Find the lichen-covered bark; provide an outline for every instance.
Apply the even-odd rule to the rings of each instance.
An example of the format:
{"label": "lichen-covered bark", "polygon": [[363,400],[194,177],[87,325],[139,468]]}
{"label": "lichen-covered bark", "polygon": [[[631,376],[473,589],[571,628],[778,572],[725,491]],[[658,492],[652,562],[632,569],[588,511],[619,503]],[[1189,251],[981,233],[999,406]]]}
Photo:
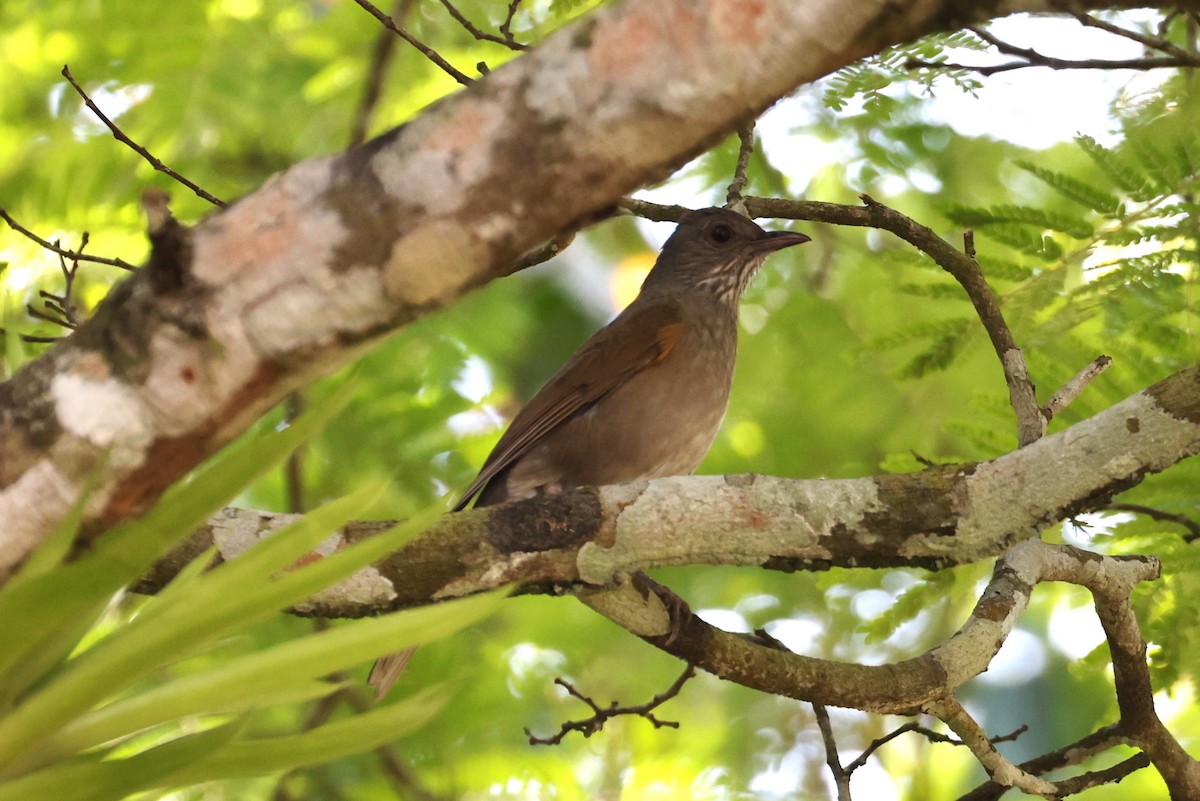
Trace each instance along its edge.
{"label": "lichen-covered bark", "polygon": [[112,293],[93,320],[0,388],[0,580],[4,579],[66,514],[90,474],[100,476],[86,511],[84,528],[91,534],[146,507],[174,480],[236,435],[291,389],[346,362],[372,341],[504,272],[519,253],[610,208],[622,194],[663,176],[797,87],[882,47],[979,15],[1042,8],[1042,3],[987,6],[920,0],[859,2],[759,0],[629,0],[603,7],[492,74],[389,134],[343,153],[299,163],[241,200],[198,223],[182,246]]}
{"label": "lichen-covered bark", "polygon": [[[920,473],[845,480],[800,480],[751,475],[677,477],[571,492],[442,517],[432,528],[353,582],[353,593],[326,592],[315,606],[301,611],[332,617],[353,617],[465,595],[514,583],[532,592],[558,586],[605,588],[636,571],[665,566],[697,564],[759,565],[775,569],[818,569],[828,567],[950,566],[999,555],[1016,542],[1036,538],[1041,528],[1082,512],[1103,508],[1110,496],[1200,450],[1200,393],[1189,393],[1200,370],[1193,366],[1066,430],[986,463],[933,468]],[[219,558],[232,559],[279,526],[277,515],[227,509],[146,579],[145,590],[164,585],[195,554],[215,543]],[[351,542],[378,532],[387,522],[352,523],[334,540]],[[980,617],[999,618],[1008,613],[981,606]],[[367,597],[361,591],[368,584],[376,590]]]}

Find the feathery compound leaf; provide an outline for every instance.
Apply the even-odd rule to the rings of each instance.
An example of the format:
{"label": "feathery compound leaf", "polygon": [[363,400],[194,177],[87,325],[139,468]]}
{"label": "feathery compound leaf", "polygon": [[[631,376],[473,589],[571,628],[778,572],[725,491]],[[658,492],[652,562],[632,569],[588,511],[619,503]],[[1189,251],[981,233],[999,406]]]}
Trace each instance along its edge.
{"label": "feathery compound leaf", "polygon": [[905,283],[898,287],[899,291],[909,295],[934,299],[951,299],[966,300],[967,297],[959,285],[952,283]]}
{"label": "feathery compound leaf", "polygon": [[1112,215],[1119,215],[1123,209],[1119,199],[1112,194],[1073,177],[1045,168],[1024,160],[1016,160],[1015,165],[1032,174],[1067,198],[1101,213]]}
{"label": "feathery compound leaf", "polygon": [[1156,225],[1147,224],[1127,227],[1109,233],[1104,236],[1104,242],[1115,245],[1125,245],[1138,244],[1149,241],[1168,243],[1190,234],[1179,225]]}
{"label": "feathery compound leaf", "polygon": [[964,332],[944,335],[938,338],[925,350],[916,356],[896,373],[900,380],[919,378],[929,373],[946,369],[961,352],[968,332]]}
{"label": "feathery compound leaf", "polygon": [[1145,202],[1155,198],[1158,194],[1153,184],[1141,170],[1132,165],[1120,154],[1099,144],[1095,139],[1087,135],[1078,137],[1076,141],[1097,166],[1119,187],[1136,200]]}
{"label": "feathery compound leaf", "polygon": [[1024,225],[1000,222],[978,227],[978,232],[982,235],[1048,263],[1058,261],[1063,255],[1063,247],[1050,236],[1041,234]]}
{"label": "feathery compound leaf", "polygon": [[864,349],[871,351],[880,351],[894,349],[913,342],[958,335],[977,323],[974,319],[962,318],[951,318],[946,320],[922,322],[870,340],[864,344]]}
{"label": "feathery compound leaf", "polygon": [[897,597],[891,607],[872,619],[861,624],[859,629],[865,635],[867,643],[877,643],[890,637],[903,624],[913,620],[923,613],[941,603],[946,602],[948,588],[955,582],[955,571],[945,570],[930,574],[906,589]]}
{"label": "feathery compound leaf", "polygon": [[1078,239],[1083,239],[1092,236],[1094,232],[1093,226],[1085,220],[1064,214],[1049,212],[1045,210],[1031,207],[1005,204],[989,208],[981,208],[956,205],[947,209],[946,214],[949,219],[961,225],[980,227],[1009,223],[1018,223],[1061,232]]}
{"label": "feathery compound leaf", "polygon": [[988,279],[1018,282],[1027,280],[1034,275],[1034,268],[1017,262],[1005,260],[989,256],[980,260],[981,268]]}

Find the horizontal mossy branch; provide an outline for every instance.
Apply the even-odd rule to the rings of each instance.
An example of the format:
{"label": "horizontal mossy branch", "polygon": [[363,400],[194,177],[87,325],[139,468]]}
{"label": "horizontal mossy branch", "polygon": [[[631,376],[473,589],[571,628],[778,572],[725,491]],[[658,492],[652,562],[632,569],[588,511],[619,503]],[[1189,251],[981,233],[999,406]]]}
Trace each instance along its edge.
{"label": "horizontal mossy branch", "polygon": [[[555,496],[448,515],[400,551],[346,583],[330,589],[298,611],[327,617],[355,617],[457,597],[513,583],[533,592],[572,586],[606,587],[639,570],[682,565],[753,565],[786,570],[840,567],[948,566],[1000,555],[1016,542],[1036,537],[1042,528],[1081,513],[1103,508],[1113,496],[1200,450],[1200,367],[1190,367],[1065,430],[988,462],[932,468],[918,473],[855,479],[802,480],[753,475],[675,477],[608,487],[578,489]],[[161,587],[196,555],[215,544],[219,560],[231,559],[290,520],[292,516],[232,509],[220,513],[144,578],[142,590]],[[353,522],[332,537],[322,553],[387,528],[388,521]]]}

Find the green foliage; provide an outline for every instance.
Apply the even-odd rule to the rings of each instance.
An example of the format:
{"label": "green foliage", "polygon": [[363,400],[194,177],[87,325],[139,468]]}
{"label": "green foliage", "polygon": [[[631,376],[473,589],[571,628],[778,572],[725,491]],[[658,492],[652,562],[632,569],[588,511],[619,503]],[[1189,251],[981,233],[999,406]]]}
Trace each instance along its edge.
{"label": "green foliage", "polygon": [[[75,513],[0,593],[0,634],[8,644],[0,659],[0,798],[121,799],[134,792],[278,771],[336,759],[377,746],[427,723],[444,703],[444,691],[424,691],[380,710],[301,733],[263,734],[253,723],[262,709],[312,700],[337,691],[341,684],[323,678],[395,650],[444,637],[490,613],[500,597],[497,593],[383,618],[358,621],[242,656],[230,656],[170,678],[173,666],[229,640],[361,568],[374,563],[426,526],[441,509],[437,505],[394,529],[298,568],[299,561],[382,489],[372,486],[311,512],[232,562],[206,573],[207,555],[197,559],[158,596],[146,602],[131,620],[97,636],[87,630],[117,588],[141,576],[148,566],[262,473],[319,430],[353,393],[354,381],[347,381],[341,390],[287,428],[240,444],[170,491],[147,515],[104,534],[91,550],[71,562],[62,562],[79,526]],[[203,722],[206,732],[187,735],[191,720]]]}
{"label": "green foliage", "polygon": [[823,104],[836,111],[844,111],[852,99],[861,98],[864,111],[874,115],[887,114],[895,109],[898,101],[886,91],[894,85],[910,81],[920,84],[929,92],[938,81],[949,81],[962,92],[973,93],[983,85],[974,73],[966,69],[916,65],[931,65],[946,61],[947,52],[955,49],[986,50],[987,45],[968,31],[957,31],[927,37],[903,46],[888,48],[877,55],[840,70],[825,82]]}
{"label": "green foliage", "polygon": [[[287,550],[265,550],[259,567],[185,572],[158,599],[108,604],[112,592],[220,498],[210,493],[202,504],[189,494],[148,540],[102,538],[80,567],[58,564],[72,532],[68,525],[0,596],[0,651],[0,731],[18,762],[0,759],[0,798],[99,798],[206,782],[205,799],[270,798],[280,778],[238,779],[313,765],[281,781],[293,798],[383,798],[395,792],[373,761],[347,755],[395,738],[417,783],[447,797],[591,799],[608,795],[730,799],[780,785],[797,797],[820,796],[824,766],[811,750],[813,722],[804,708],[701,676],[661,711],[681,732],[627,720],[554,749],[530,749],[521,729],[547,733],[582,711],[552,683],[560,675],[597,699],[641,703],[672,682],[680,666],[565,598],[516,597],[475,628],[422,647],[405,677],[407,687],[450,683],[455,690],[417,691],[397,703],[303,733],[304,703],[344,686],[321,676],[407,642],[435,639],[476,612],[448,607],[340,626],[321,636],[277,610],[368,551],[279,574]],[[912,68],[911,62],[963,61],[984,43],[961,32],[897,47],[839,72],[759,131],[748,193],[853,203],[865,191],[959,244],[964,226],[976,229],[977,258],[1030,365],[1042,400],[1101,352],[1115,362],[1052,426],[1058,431],[1195,360],[1197,110],[1190,78],[1176,77],[1114,107],[1116,132],[1033,151],[990,136],[966,136],[928,111],[936,89],[978,93],[977,116],[993,114],[987,80],[967,71]],[[41,235],[74,246],[90,230],[90,251],[138,262],[147,252],[135,198],[146,184],[169,185],[89,119],[57,73],[64,62],[136,140],[219,196],[232,200],[298,159],[339,150],[349,138],[379,27],[352,3],[240,0],[163,4],[12,0],[0,4],[0,204]],[[703,471],[845,477],[995,457],[1015,448],[1014,424],[998,362],[965,294],[934,262],[887,234],[796,221],[814,243],[773,257],[748,292],[731,408]],[[509,416],[614,309],[606,290],[611,265],[650,252],[643,227],[624,217],[596,226],[555,262],[490,285],[391,338],[362,361],[347,409],[308,439],[298,467],[306,506],[322,509],[286,537],[299,551],[322,517],[414,517],[469,481]],[[777,633],[798,651],[842,660],[883,662],[917,655],[962,625],[989,564],[930,574],[899,570],[779,575],[755,569],[675,569],[658,575],[703,613]],[[1040,586],[1022,627],[1036,636],[1047,667],[1014,689],[973,681],[972,709],[986,710],[989,732],[1032,722],[1013,752],[1032,757],[1113,719],[1104,648],[1068,659],[1049,633],[1064,611],[1087,603],[1055,586]],[[1137,594],[1138,615],[1153,646],[1156,688],[1185,698],[1200,658],[1188,615],[1200,601],[1195,550],[1180,525],[1136,514],[1061,535],[1096,550],[1162,555],[1165,577]],[[39,337],[64,333],[23,313],[40,291],[62,291],[58,260],[0,229],[0,326]],[[978,781],[968,756],[904,739],[878,752],[900,798],[951,798]],[[400,124],[458,86],[411,49],[396,48],[370,132]],[[515,56],[500,45],[476,42],[435,4],[417,4],[408,26],[467,73]],[[722,203],[738,148],[731,136],[678,175],[671,202]],[[1129,501],[1198,519],[1196,466],[1186,461],[1131,491]],[[512,28],[530,44],[599,2],[523,3]],[[285,509],[295,486],[277,469],[240,492],[240,506]],[[85,264],[76,286],[85,317],[123,272]],[[40,698],[50,725],[18,743],[11,713]],[[894,720],[847,722],[838,739],[847,752],[885,733]],[[467,0],[454,5],[481,28],[495,30],[509,4]],[[6,373],[46,348],[6,335],[2,352]],[[1084,798],[1161,797],[1140,773],[1111,794],[1091,790]],[[205,203],[172,186],[177,216],[191,222],[211,211]],[[1195,707],[1182,705],[1167,724],[1186,737],[1200,735]],[[347,379],[340,374],[305,391],[305,402],[319,408]],[[257,429],[285,428],[290,414],[277,409]],[[1036,97],[1029,97],[1029,125],[1039,125]]]}

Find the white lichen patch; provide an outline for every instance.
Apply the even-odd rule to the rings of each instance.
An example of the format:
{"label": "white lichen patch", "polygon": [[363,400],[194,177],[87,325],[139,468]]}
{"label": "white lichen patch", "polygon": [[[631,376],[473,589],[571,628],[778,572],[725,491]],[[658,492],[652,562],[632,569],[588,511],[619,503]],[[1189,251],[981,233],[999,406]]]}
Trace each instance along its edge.
{"label": "white lichen patch", "polygon": [[333,178],[333,158],[320,158],[300,163],[272,179],[259,190],[194,228],[192,274],[207,284],[224,288],[235,282],[241,295],[253,298],[288,278],[286,273],[305,274],[314,265],[329,264],[346,231],[339,214],[324,205],[324,198]]}
{"label": "white lichen patch", "polygon": [[462,95],[436,113],[414,120],[402,131],[405,147],[394,146],[381,149],[372,159],[371,167],[387,193],[409,205],[419,201],[429,216],[453,216],[471,196],[471,190],[490,176],[496,167],[491,146],[502,139],[499,131],[508,124],[509,104]]}
{"label": "white lichen patch", "polygon": [[261,515],[251,510],[237,510],[229,509],[212,516],[208,521],[214,542],[222,558],[229,561],[250,549],[264,537],[268,536],[289,524],[299,519],[299,515],[278,515],[268,518],[265,523]]}
{"label": "white lichen patch", "polygon": [[350,606],[377,606],[395,598],[396,594],[390,582],[374,566],[359,570],[339,583],[318,592],[305,601],[295,604],[295,610],[302,612],[311,612],[325,605],[345,607]]}
{"label": "white lichen patch", "polygon": [[61,372],[54,376],[50,385],[50,395],[53,400],[57,419],[65,431],[86,441],[96,448],[108,451],[108,468],[113,469],[126,469],[140,465],[154,436],[149,426],[145,405],[136,390],[114,377],[83,375],[73,372]]}
{"label": "white lichen patch", "polygon": [[214,408],[219,402],[220,378],[213,373],[209,357],[212,344],[186,336],[168,325],[155,330],[150,348],[152,369],[142,388],[142,397],[146,407],[153,416],[155,429],[159,435],[178,436],[190,432],[210,417]]}
{"label": "white lichen patch", "polygon": [[328,344],[344,334],[357,334],[379,326],[391,318],[396,310],[385,293],[378,271],[364,267],[333,275],[323,268],[317,268],[289,283],[275,288],[244,310],[244,330],[255,354],[286,362],[289,355],[306,348]]}
{"label": "white lichen patch", "polygon": [[[530,74],[523,100],[525,105],[540,115],[542,122],[577,119],[586,111],[591,111],[601,104],[603,85],[595,81],[589,66],[586,53],[567,49],[561,46],[555,49],[562,52],[544,52],[541,57],[553,60],[553,68],[538,70]],[[557,43],[562,44],[566,41],[559,39]]]}

